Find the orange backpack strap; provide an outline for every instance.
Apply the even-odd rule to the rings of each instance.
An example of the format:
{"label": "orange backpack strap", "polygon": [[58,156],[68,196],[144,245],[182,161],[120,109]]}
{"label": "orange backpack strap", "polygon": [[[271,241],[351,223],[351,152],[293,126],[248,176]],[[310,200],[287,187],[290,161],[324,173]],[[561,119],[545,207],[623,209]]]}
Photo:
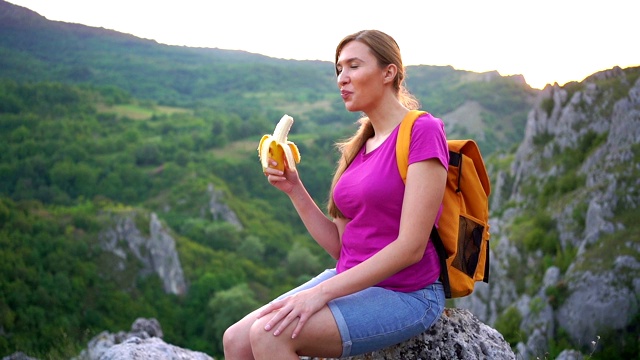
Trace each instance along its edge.
{"label": "orange backpack strap", "polygon": [[[402,122],[399,129],[396,146],[396,158],[400,174],[404,183],[406,183],[406,179],[408,168],[408,159],[411,136],[412,128],[416,119],[422,115],[428,113],[423,111],[411,110],[405,117]],[[430,234],[430,238],[433,242],[439,259],[441,270],[440,279],[442,282],[446,299],[452,296],[446,260],[448,256],[441,238],[434,223]]]}
{"label": "orange backpack strap", "polygon": [[411,135],[413,125],[416,119],[420,116],[427,113],[426,111],[410,110],[401,123],[397,138],[396,149],[396,158],[399,171],[403,181],[406,183],[406,179],[408,167],[408,159]]}

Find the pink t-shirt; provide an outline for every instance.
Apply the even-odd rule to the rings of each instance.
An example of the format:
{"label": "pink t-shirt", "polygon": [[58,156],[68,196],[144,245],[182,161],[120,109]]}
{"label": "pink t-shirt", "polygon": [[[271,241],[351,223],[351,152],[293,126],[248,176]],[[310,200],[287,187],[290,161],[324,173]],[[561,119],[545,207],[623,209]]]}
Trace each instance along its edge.
{"label": "pink t-shirt", "polygon": [[[340,273],[361,263],[398,238],[402,205],[405,187],[398,170],[395,150],[399,125],[381,146],[366,154],[364,145],[354,160],[342,175],[334,190],[334,201],[344,216],[349,219],[342,237],[342,246],[336,269]],[[438,158],[444,167],[448,168],[449,155],[443,121],[429,114],[425,114],[417,119],[413,127],[409,152],[409,164],[433,158]],[[421,261],[404,269],[376,285],[396,291],[411,292],[426,287],[437,280],[440,274],[439,260],[433,244],[430,240]],[[442,205],[435,220],[439,219],[442,209]],[[431,229],[423,230],[430,233]]]}

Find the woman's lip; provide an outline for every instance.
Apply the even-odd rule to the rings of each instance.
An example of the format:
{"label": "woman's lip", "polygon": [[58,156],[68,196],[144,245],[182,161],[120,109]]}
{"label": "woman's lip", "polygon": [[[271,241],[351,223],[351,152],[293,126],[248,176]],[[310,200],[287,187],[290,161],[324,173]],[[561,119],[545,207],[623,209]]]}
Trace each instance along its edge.
{"label": "woman's lip", "polygon": [[344,99],[348,98],[352,93],[353,92],[343,90],[339,93],[341,93],[341,97]]}

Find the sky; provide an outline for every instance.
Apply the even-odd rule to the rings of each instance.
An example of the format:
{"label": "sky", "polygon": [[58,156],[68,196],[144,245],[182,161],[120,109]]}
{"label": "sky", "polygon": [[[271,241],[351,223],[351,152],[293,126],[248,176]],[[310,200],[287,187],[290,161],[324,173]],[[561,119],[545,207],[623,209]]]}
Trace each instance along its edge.
{"label": "sky", "polygon": [[547,84],[579,81],[596,72],[618,66],[623,68],[640,65],[639,26],[640,0],[536,0],[369,0],[365,1],[327,0],[9,0],[10,3],[26,7],[49,19],[106,28],[171,45],[241,50],[284,59],[333,61],[335,47],[344,36],[365,29],[377,29],[392,35],[400,47],[405,65],[450,65],[456,69],[478,72],[497,71],[503,76],[519,74],[534,88],[542,88]]}

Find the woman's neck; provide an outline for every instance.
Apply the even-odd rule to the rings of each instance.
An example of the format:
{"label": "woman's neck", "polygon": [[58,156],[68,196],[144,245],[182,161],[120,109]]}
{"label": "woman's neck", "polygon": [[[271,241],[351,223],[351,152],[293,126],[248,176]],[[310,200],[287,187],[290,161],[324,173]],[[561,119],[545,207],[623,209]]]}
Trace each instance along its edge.
{"label": "woman's neck", "polygon": [[379,111],[375,111],[370,113],[366,113],[371,123],[374,132],[373,136],[366,141],[366,152],[368,153],[372,151],[382,144],[402,121],[409,110],[396,101],[395,100],[395,104],[390,106],[381,106]]}
{"label": "woman's neck", "polygon": [[390,104],[390,106],[382,106],[378,107],[378,110],[367,114],[371,122],[374,132],[373,138],[380,138],[383,140],[391,134],[398,124],[400,124],[409,110],[396,100],[394,104]]}

